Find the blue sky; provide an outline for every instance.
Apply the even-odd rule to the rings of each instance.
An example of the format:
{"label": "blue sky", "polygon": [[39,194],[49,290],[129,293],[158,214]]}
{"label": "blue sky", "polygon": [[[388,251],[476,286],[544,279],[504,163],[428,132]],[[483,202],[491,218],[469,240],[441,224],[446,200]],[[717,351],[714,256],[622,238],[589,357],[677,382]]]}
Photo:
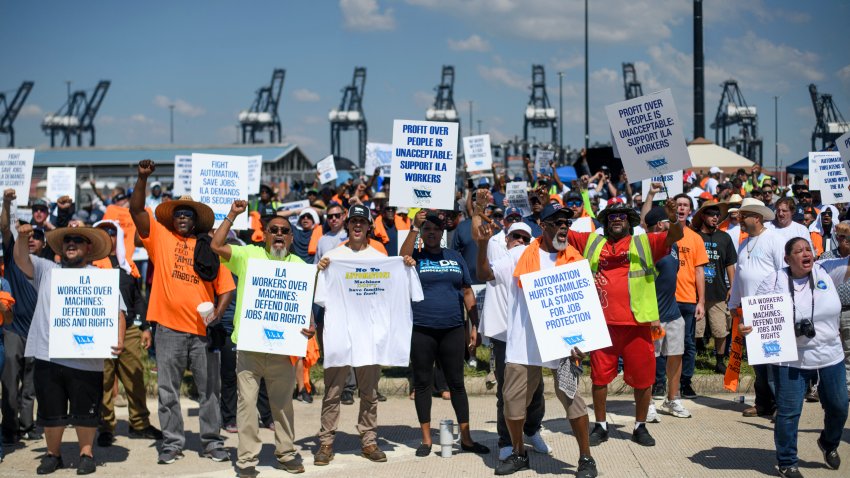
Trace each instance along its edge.
{"label": "blue sky", "polygon": [[[166,144],[169,140],[168,104],[175,104],[175,143],[180,144],[221,144],[235,142],[238,111],[249,108],[256,89],[268,83],[275,66],[287,69],[280,110],[285,138],[298,144],[315,161],[329,153],[328,111],[338,105],[355,66],[368,67],[364,99],[370,141],[390,142],[393,118],[422,119],[433,98],[442,65],[455,65],[455,99],[463,120],[462,135],[468,135],[469,101],[473,101],[473,119],[498,142],[522,134],[522,118],[528,98],[532,64],[544,64],[550,101],[558,108],[558,71],[564,72],[564,140],[573,147],[583,144],[583,2],[579,0],[465,0],[216,1],[76,2],[54,1],[25,2],[0,0],[0,91],[15,90],[24,79],[36,84],[16,125],[18,146],[43,146],[49,141],[39,128],[43,116],[60,108],[66,97],[66,80],[72,81],[72,89],[92,89],[100,78],[113,81],[96,121],[98,145]],[[841,20],[850,17],[850,1],[708,0],[704,1],[706,74],[706,127],[709,140],[723,80],[736,77],[748,103],[758,107],[766,164],[773,165],[774,120],[773,95],[779,95],[779,157],[785,165],[806,155],[815,118],[806,86],[814,81],[822,92],[830,92],[846,118],[850,118],[850,55],[846,50],[846,29]],[[635,62],[645,92],[671,87],[688,137],[692,138],[692,2],[685,0],[590,0],[590,142],[610,142],[603,106],[623,99],[621,62]],[[343,154],[354,155],[355,133],[343,136]]]}

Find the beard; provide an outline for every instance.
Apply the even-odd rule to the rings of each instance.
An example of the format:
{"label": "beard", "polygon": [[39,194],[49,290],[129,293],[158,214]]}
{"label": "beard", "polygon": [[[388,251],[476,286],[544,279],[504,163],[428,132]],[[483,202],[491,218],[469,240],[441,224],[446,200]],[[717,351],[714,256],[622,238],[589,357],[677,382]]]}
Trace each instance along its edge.
{"label": "beard", "polygon": [[288,249],[285,245],[282,249],[277,249],[273,247],[270,249],[269,254],[270,255],[272,259],[278,259],[276,260],[284,259],[288,254]]}
{"label": "beard", "polygon": [[563,251],[567,248],[568,242],[566,241],[560,241],[557,237],[553,237],[552,243],[552,247],[558,252]]}
{"label": "beard", "polygon": [[74,259],[68,259],[64,257],[62,258],[61,263],[64,268],[78,268],[85,264],[86,259],[82,255]]}

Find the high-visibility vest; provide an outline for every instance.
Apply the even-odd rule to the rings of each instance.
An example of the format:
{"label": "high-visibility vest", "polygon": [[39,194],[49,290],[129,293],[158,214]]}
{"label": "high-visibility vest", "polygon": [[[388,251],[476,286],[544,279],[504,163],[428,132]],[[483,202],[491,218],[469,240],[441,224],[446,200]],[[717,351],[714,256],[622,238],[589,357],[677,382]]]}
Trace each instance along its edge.
{"label": "high-visibility vest", "polygon": [[[659,320],[659,316],[655,285],[655,280],[658,274],[652,259],[651,248],[647,235],[643,234],[633,236],[629,246],[629,261],[628,284],[631,309],[637,322],[646,323]],[[597,274],[600,256],[603,248],[607,241],[605,237],[591,232],[583,256],[589,260],[592,273]]]}

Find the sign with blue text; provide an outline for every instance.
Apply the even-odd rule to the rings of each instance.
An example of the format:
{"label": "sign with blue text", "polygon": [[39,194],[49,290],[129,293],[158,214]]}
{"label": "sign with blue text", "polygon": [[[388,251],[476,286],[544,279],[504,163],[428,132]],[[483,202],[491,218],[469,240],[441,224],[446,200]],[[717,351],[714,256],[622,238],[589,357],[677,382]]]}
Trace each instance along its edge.
{"label": "sign with blue text", "polygon": [[174,178],[172,192],[174,199],[184,195],[191,195],[192,171],[192,157],[188,155],[176,155],[174,161]]}
{"label": "sign with blue text", "polygon": [[692,165],[672,94],[670,88],[661,91],[606,106],[606,112],[614,138],[615,148],[619,154],[630,181],[637,181],[681,170],[690,169]]}
{"label": "sign with blue text", "polygon": [[334,157],[333,155],[329,155],[317,163],[317,170],[321,184],[323,184],[337,180],[338,174],[335,166]]}
{"label": "sign with blue text", "polygon": [[429,208],[450,210],[454,209],[454,195],[457,155],[458,123],[403,120],[395,120],[393,130],[391,185],[389,202],[390,206]]}
{"label": "sign with blue text", "polygon": [[379,168],[381,169],[380,173],[381,177],[390,174],[392,161],[392,144],[376,143],[367,142],[366,147],[366,155],[364,173],[368,175],[374,174],[375,170]]}
{"label": "sign with blue text", "polygon": [[300,331],[309,328],[317,269],[315,265],[262,259],[249,259],[245,278],[244,295],[239,320],[237,350],[304,357],[306,353],[308,339]]}
{"label": "sign with blue text", "polygon": [[574,346],[583,352],[587,352],[611,346],[611,341],[592,273],[587,259],[523,275],[520,277],[524,297],[531,320],[542,361],[546,362],[570,356],[570,352]]}
{"label": "sign with blue text", "polygon": [[29,201],[29,197],[34,159],[35,150],[31,149],[0,149],[0,190],[11,188],[15,189],[18,203],[26,205]]}
{"label": "sign with blue text", "polygon": [[850,202],[850,192],[848,188],[850,180],[839,152],[831,151],[827,152],[809,152],[809,189],[821,191],[821,204],[827,205]]}
{"label": "sign with blue text", "polygon": [[662,183],[662,191],[658,193],[654,196],[653,201],[663,201],[683,192],[683,171],[677,171],[652,177],[642,180],[641,196],[645,201],[650,188],[651,183]]}
{"label": "sign with blue text", "polygon": [[746,336],[746,341],[748,361],[751,365],[765,364],[794,361],[798,359],[793,320],[793,304],[789,294],[769,294],[764,295],[744,297],[742,301],[743,321],[744,325],[753,327],[753,331]]}
{"label": "sign with blue text", "polygon": [[[235,200],[248,200],[248,161],[246,157],[238,156],[203,154],[193,153],[191,158],[192,166],[191,195],[194,200],[209,206],[215,214],[215,220],[214,227],[218,227],[230,211],[230,207]],[[234,221],[232,225],[233,229],[244,230],[249,228],[248,214],[240,214]]]}
{"label": "sign with blue text", "polygon": [[489,134],[482,135],[463,137],[463,144],[466,167],[466,171],[484,171],[492,169],[492,154]]}
{"label": "sign with blue text", "polygon": [[112,347],[117,345],[119,328],[119,271],[115,269],[104,269],[56,268],[51,271],[49,342],[48,354],[50,358],[93,358],[112,358]]}
{"label": "sign with blue text", "polygon": [[47,167],[47,184],[45,196],[54,204],[61,196],[69,196],[72,201],[76,202],[76,167]]}
{"label": "sign with blue text", "polygon": [[837,139],[835,143],[842,159],[845,169],[845,173],[850,177],[850,132],[847,132]]}

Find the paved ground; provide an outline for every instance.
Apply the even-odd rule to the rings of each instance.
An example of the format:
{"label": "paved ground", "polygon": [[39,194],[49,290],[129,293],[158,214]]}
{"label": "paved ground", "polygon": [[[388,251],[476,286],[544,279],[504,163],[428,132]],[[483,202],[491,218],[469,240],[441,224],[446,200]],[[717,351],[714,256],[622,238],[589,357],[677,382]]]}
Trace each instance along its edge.
{"label": "paved ground", "polygon": [[[686,420],[663,416],[661,423],[648,425],[659,445],[652,448],[641,447],[629,441],[633,419],[633,402],[625,395],[611,397],[608,422],[613,424],[611,440],[593,449],[602,477],[698,477],[707,476],[740,477],[776,476],[771,423],[765,419],[742,417],[739,412],[744,406],[733,401],[732,395],[718,395],[685,402],[695,417]],[[295,403],[297,443],[305,460],[307,476],[432,477],[491,476],[496,462],[495,399],[491,396],[470,397],[471,420],[474,438],[494,450],[487,456],[460,454],[446,460],[436,455],[418,459],[413,454],[420,438],[412,401],[397,395],[379,406],[380,445],[388,454],[388,463],[373,464],[360,457],[355,425],[357,404],[344,407],[336,447],[336,459],[327,467],[312,466],[311,450],[316,446],[315,433],[318,429],[320,404]],[[154,442],[126,439],[126,409],[119,409],[118,442],[110,448],[96,448],[95,455],[100,465],[96,476],[235,477],[232,465],[212,462],[197,455],[198,439],[197,404],[185,398],[183,405],[188,430],[188,447],[185,458],[172,465],[157,465]],[[557,399],[548,397],[543,436],[554,449],[553,456],[531,455],[532,471],[520,473],[519,477],[556,474],[574,475],[578,452]],[[806,404],[800,428],[799,443],[800,467],[806,477],[841,477],[850,474],[850,431],[845,429],[842,446],[838,449],[845,464],[841,472],[826,469],[815,442],[824,418],[818,404]],[[34,476],[39,457],[45,450],[43,442],[27,442],[25,446],[5,449],[5,462],[0,465],[0,476]],[[284,476],[284,472],[272,469],[273,459],[272,431],[262,430],[264,445],[261,457],[260,476]],[[62,450],[66,466],[75,467],[77,452],[73,430],[67,430]],[[433,408],[433,419],[454,418],[449,403],[436,399]],[[53,476],[76,476],[74,468],[65,468]],[[236,448],[236,436],[227,434],[226,446]],[[150,410],[156,410],[155,400],[149,400]]]}

